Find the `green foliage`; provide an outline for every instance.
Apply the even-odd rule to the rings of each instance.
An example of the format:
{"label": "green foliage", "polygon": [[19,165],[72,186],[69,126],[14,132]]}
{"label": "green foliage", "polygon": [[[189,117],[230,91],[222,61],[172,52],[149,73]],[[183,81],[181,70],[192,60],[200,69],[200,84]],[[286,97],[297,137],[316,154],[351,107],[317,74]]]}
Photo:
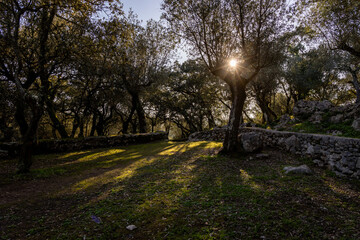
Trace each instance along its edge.
{"label": "green foliage", "polygon": [[326,88],[328,84],[328,75],[334,70],[335,66],[334,60],[335,60],[328,50],[322,46],[317,49],[312,50],[304,53],[299,50],[301,49],[294,48],[292,51],[292,55],[288,58],[287,68],[285,71],[285,76],[286,80],[290,86],[296,93],[296,100],[301,99],[305,99],[309,95],[311,90],[315,90],[313,91],[316,92],[323,86]]}
{"label": "green foliage", "polygon": [[221,119],[221,113],[224,109],[221,103],[226,101],[222,95],[226,90],[219,80],[213,76],[206,66],[198,60],[188,60],[181,64],[176,63],[165,81],[155,84],[151,90],[150,102],[158,109],[164,112],[163,119],[166,112],[168,116],[167,120],[175,124],[182,131],[182,137],[185,137],[194,132],[212,128],[216,125],[215,120]]}
{"label": "green foliage", "polygon": [[300,7],[300,12],[305,14],[302,21],[316,32],[321,39],[326,39],[332,48],[336,48],[345,51],[359,59],[360,57],[360,47],[359,43],[360,29],[360,18],[359,14],[360,8],[360,2],[356,0],[349,0],[345,1],[339,0],[331,0],[327,1],[315,0],[316,1],[303,0],[302,10]]}

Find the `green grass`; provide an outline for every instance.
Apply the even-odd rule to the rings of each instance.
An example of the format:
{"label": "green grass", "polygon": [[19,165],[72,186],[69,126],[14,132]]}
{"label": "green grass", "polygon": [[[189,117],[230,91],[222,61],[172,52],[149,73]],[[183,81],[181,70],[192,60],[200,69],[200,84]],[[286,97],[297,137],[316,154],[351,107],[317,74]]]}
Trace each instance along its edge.
{"label": "green grass", "polygon": [[[253,155],[226,157],[215,155],[222,143],[212,142],[160,142],[155,143],[108,149],[101,149],[72,153],[37,156],[33,173],[23,178],[13,178],[8,172],[5,187],[9,184],[31,184],[61,182],[57,188],[47,190],[52,194],[41,196],[29,196],[0,205],[0,237],[14,239],[263,239],[360,239],[359,221],[360,217],[360,181],[338,179],[331,172],[316,168],[309,159],[301,159],[275,151],[266,151],[271,156],[267,159],[256,159]],[[307,163],[316,173],[312,176],[284,176],[283,167],[289,165],[298,165]],[[131,232],[125,228],[132,223],[138,228]],[[102,220],[99,224],[92,221],[92,215]]]}
{"label": "green grass", "polygon": [[338,136],[355,138],[360,138],[360,132],[354,130],[351,126],[351,122],[345,122],[336,124],[325,121],[319,124],[315,124],[308,122],[297,123],[291,127],[291,131],[300,132],[311,133],[322,134],[326,134],[330,131],[336,130],[341,132],[343,133],[338,135]]}

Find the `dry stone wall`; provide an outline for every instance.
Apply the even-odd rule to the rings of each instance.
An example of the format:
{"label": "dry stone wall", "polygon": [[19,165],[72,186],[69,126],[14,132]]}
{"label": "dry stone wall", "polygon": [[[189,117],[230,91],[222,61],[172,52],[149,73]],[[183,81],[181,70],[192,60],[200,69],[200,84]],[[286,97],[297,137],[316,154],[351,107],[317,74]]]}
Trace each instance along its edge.
{"label": "dry stone wall", "polygon": [[[159,140],[168,140],[168,135],[164,132],[155,132],[157,133],[133,134],[127,134],[116,136],[111,136],[89,137],[81,139],[48,140],[44,141],[40,141],[34,148],[34,153],[37,154],[50,153],[75,151],[87,149],[102,148],[110,147],[121,146],[132,144],[138,144],[147,143]],[[0,145],[0,158],[13,157],[17,155],[19,147],[19,143],[4,143]]]}
{"label": "dry stone wall", "polygon": [[[258,128],[240,128],[240,135],[244,133],[253,132],[257,133],[261,136],[263,147],[273,147],[305,157],[310,157],[314,162],[320,166],[329,166],[338,176],[346,176],[360,178],[360,139],[348,138],[324,135],[289,132],[269,130]],[[210,131],[194,133],[189,138],[190,141],[203,140],[223,141],[225,134],[225,128],[221,128]]]}

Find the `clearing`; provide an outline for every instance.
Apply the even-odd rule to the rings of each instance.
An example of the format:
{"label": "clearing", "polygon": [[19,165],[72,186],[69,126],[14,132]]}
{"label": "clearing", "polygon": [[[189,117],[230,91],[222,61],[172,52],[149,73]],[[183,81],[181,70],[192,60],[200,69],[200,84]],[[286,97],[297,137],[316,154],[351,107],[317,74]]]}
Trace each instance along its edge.
{"label": "clearing", "polygon": [[[360,184],[358,180],[337,178],[331,171],[318,168],[308,160],[270,149],[263,150],[270,156],[266,158],[256,158],[254,154],[225,157],[216,155],[222,144],[217,142],[155,142],[155,143],[107,149],[100,149],[77,152],[36,156],[31,174],[25,175],[13,175],[15,160],[0,161],[0,239],[360,239]],[[306,163],[316,173],[309,176],[286,176],[282,170],[286,165],[299,165]],[[136,225],[136,229],[131,231],[125,228],[130,225]]]}

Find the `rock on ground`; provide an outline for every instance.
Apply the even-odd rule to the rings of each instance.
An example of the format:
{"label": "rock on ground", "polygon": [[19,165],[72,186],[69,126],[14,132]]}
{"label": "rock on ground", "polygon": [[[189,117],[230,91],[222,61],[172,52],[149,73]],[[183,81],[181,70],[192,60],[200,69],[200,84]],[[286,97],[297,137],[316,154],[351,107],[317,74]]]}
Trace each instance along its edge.
{"label": "rock on ground", "polygon": [[326,100],[324,101],[309,101],[299,100],[295,105],[293,109],[293,112],[295,116],[303,119],[306,118],[311,117],[309,116],[313,114],[311,113],[322,112],[326,112],[330,110],[333,106],[331,102]]}
{"label": "rock on ground", "polygon": [[285,174],[303,174],[308,175],[312,174],[312,172],[310,168],[306,165],[302,165],[297,167],[291,166],[284,167]]}
{"label": "rock on ground", "polygon": [[137,228],[135,225],[129,225],[125,228],[131,231]]}
{"label": "rock on ground", "polygon": [[259,151],[261,150],[263,146],[263,142],[262,135],[258,133],[254,132],[250,132],[246,133],[243,133],[240,135],[239,140],[240,148],[241,148],[246,152],[250,152],[248,153]]}
{"label": "rock on ground", "polygon": [[352,124],[352,126],[356,131],[360,131],[360,118],[356,119],[355,119]]}

